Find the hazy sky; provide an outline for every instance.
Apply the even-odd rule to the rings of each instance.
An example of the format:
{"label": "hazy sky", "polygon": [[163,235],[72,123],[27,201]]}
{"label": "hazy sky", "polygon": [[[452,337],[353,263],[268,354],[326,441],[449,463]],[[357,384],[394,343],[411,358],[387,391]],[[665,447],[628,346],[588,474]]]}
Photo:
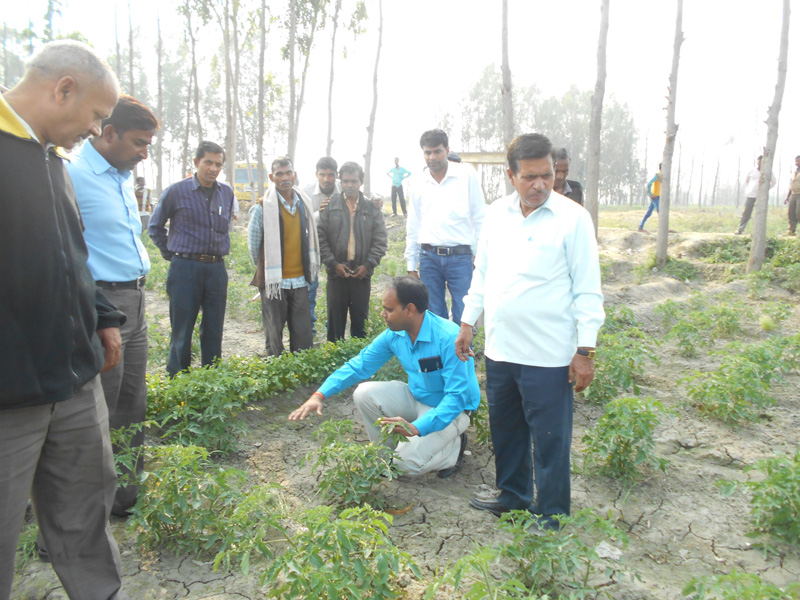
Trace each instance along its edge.
{"label": "hazy sky", "polygon": [[[719,156],[722,181],[735,179],[740,158],[744,174],[766,141],[766,117],[776,83],[782,4],[780,0],[687,0],[684,4],[684,36],[679,73],[677,117],[685,171],[692,156],[706,161],[706,177],[711,179]],[[388,191],[390,181],[382,174],[391,167],[395,154],[413,172],[424,165],[417,141],[422,131],[438,125],[440,115],[454,108],[488,63],[500,62],[501,0],[384,0],[384,31],[379,80],[379,101],[373,157],[373,191]],[[631,106],[642,138],[638,152],[644,158],[646,137],[648,141],[648,172],[655,169],[664,144],[666,94],[674,37],[675,1],[611,0],[606,93]],[[545,95],[562,95],[573,83],[581,89],[594,89],[600,0],[510,0],[510,60],[514,85],[526,86],[535,83]],[[337,61],[334,108],[334,155],[340,163],[350,159],[362,163],[372,99],[372,77],[377,39],[377,0],[367,0],[370,17],[367,34],[348,42],[348,59]],[[316,159],[324,153],[327,118],[327,84],[330,42],[326,32],[312,51],[309,85],[303,110],[296,163],[300,173],[309,178]],[[56,19],[56,31],[81,30],[104,55],[114,48],[114,4],[85,0],[64,0],[63,16]],[[800,148],[800,43],[790,44],[787,81],[781,117],[776,166],[780,160],[784,180]],[[156,13],[161,12],[163,29],[176,32],[182,27],[169,0],[137,0],[133,5],[134,26],[142,27],[142,42],[154,43]],[[45,1],[16,2],[4,9],[4,19],[14,27],[26,26],[29,16],[40,32]],[[276,57],[280,40],[275,34],[269,51],[275,71],[285,68]],[[121,35],[126,40],[127,2],[119,2]],[[268,1],[274,14],[287,2]],[[452,149],[458,150],[458,132],[452,132]],[[794,21],[790,31],[797,31],[800,24]]]}

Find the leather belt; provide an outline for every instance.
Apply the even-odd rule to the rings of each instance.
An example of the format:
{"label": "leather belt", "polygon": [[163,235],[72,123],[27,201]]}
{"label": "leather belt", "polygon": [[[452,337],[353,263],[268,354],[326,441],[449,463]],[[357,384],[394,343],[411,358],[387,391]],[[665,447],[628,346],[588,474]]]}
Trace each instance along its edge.
{"label": "leather belt", "polygon": [[96,285],[97,285],[104,289],[113,291],[117,289],[141,289],[145,287],[146,281],[146,276],[143,275],[133,281],[118,282],[96,281]]}
{"label": "leather belt", "polygon": [[433,246],[429,244],[421,244],[421,248],[429,252],[432,252],[440,256],[463,255],[472,255],[472,250],[470,246],[466,245],[460,245],[451,247],[439,246]]}
{"label": "leather belt", "polygon": [[199,262],[206,263],[211,263],[222,262],[224,258],[223,256],[212,255],[208,254],[179,253],[175,253],[175,255],[180,257]]}

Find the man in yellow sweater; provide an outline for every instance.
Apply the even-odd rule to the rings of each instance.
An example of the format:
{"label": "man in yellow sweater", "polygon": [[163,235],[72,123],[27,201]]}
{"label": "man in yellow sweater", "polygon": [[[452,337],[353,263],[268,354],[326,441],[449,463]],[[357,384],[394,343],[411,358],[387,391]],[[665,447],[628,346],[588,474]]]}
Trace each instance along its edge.
{"label": "man in yellow sweater", "polygon": [[284,327],[288,322],[291,352],[310,348],[313,341],[309,308],[308,285],[317,278],[319,266],[319,246],[312,202],[308,195],[295,186],[295,173],[290,158],[282,157],[274,160],[269,178],[272,184],[262,200],[251,209],[248,231],[248,243],[251,259],[256,266],[256,274],[252,283],[259,288],[261,294],[262,314],[267,355],[279,355],[284,351],[283,338]]}

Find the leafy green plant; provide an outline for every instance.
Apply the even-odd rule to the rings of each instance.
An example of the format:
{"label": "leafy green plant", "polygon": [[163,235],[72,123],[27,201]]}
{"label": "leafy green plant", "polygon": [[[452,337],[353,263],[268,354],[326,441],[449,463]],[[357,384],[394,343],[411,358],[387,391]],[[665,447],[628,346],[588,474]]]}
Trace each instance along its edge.
{"label": "leafy green plant", "polygon": [[658,363],[658,359],[653,349],[654,340],[637,327],[629,327],[618,332],[609,334],[601,333],[598,339],[598,354],[595,367],[595,376],[591,384],[584,392],[584,397],[591,402],[605,403],[622,394],[632,391],[635,396],[639,394],[639,383],[644,377],[646,363],[650,361]]}
{"label": "leafy green plant", "polygon": [[353,422],[342,421],[336,422],[328,421],[321,424],[314,437],[324,445],[317,450],[313,450],[303,459],[312,463],[312,472],[321,471],[319,479],[319,491],[327,499],[341,506],[356,506],[366,503],[378,507],[384,507],[385,499],[378,489],[383,479],[391,479],[397,476],[398,470],[393,464],[394,450],[385,443],[387,439],[385,435],[379,443],[360,444],[342,439],[342,432],[352,432]]}
{"label": "leafy green plant", "polygon": [[800,583],[793,583],[784,588],[765,582],[757,575],[734,570],[731,573],[692,579],[684,588],[682,593],[689,596],[689,600],[797,600],[800,596]]}
{"label": "leafy green plant", "polygon": [[737,425],[744,421],[756,421],[760,412],[767,406],[774,404],[774,400],[769,394],[769,377],[765,378],[765,373],[760,366],[741,356],[729,356],[715,372],[697,372],[682,381],[688,382],[687,395],[692,405],[703,414],[713,416],[730,425]]}
{"label": "leafy green plant", "polygon": [[744,468],[744,473],[757,472],[759,477],[755,480],[751,479],[744,482],[722,481],[718,484],[724,493],[729,495],[739,488],[746,488],[750,493],[751,515],[754,528],[750,535],[767,534],[778,540],[795,546],[800,545],[800,521],[797,517],[800,512],[800,449],[792,456],[781,454],[770,458],[761,460]]}
{"label": "leafy green plant", "polygon": [[410,556],[393,546],[388,534],[388,527],[392,522],[391,516],[377,511],[368,506],[346,509],[335,519],[331,507],[321,506],[309,510],[301,517],[302,527],[287,539],[289,546],[285,552],[276,558],[261,576],[261,584],[268,586],[267,596],[280,599],[351,600],[396,598],[402,595],[398,581],[403,573],[408,571],[420,578],[419,568]]}
{"label": "leafy green plant", "polygon": [[696,280],[700,274],[699,270],[687,260],[668,256],[665,265],[660,269],[658,269],[654,252],[644,263],[634,268],[634,272],[638,283],[642,281],[650,274],[659,271],[666,275],[685,282]]}
{"label": "leafy green plant", "polygon": [[194,446],[162,446],[150,448],[152,455],[149,467],[140,477],[141,487],[137,503],[132,510],[128,528],[137,535],[137,543],[149,548],[161,547],[179,554],[209,555],[214,557],[215,569],[222,565],[228,568],[238,565],[246,575],[254,556],[272,557],[269,538],[276,538],[280,528],[278,520],[285,513],[276,490],[263,485],[246,490],[246,473],[237,469],[219,467],[210,462],[207,449]]}
{"label": "leafy green plant", "polygon": [[491,434],[489,420],[488,402],[484,393],[482,391],[481,400],[477,409],[471,414],[471,425],[474,427],[476,435],[476,442],[481,445],[488,446],[491,440]]}
{"label": "leafy green plant", "polygon": [[707,262],[717,264],[743,263],[749,259],[751,241],[749,237],[731,237],[722,239],[706,240],[695,246],[694,251],[701,259]]}
{"label": "leafy green plant", "polygon": [[653,455],[654,444],[653,431],[659,424],[660,415],[667,412],[659,401],[651,399],[625,397],[613,400],[605,405],[605,412],[591,430],[584,435],[582,440],[586,446],[584,454],[584,468],[589,471],[596,470],[603,474],[629,480],[639,475],[639,467],[644,466],[652,466],[666,472],[668,461]]}
{"label": "leafy green plant", "polygon": [[607,576],[614,575],[615,569],[602,567],[596,549],[600,541],[615,542],[624,548],[627,544],[627,536],[617,528],[610,519],[602,517],[591,509],[584,509],[571,516],[558,516],[559,528],[543,530],[539,517],[527,511],[512,511],[501,516],[500,527],[511,538],[494,546],[479,548],[475,553],[459,560],[428,587],[425,598],[431,598],[444,586],[451,586],[456,592],[465,587],[465,597],[473,599],[496,598],[534,598],[573,599],[594,598],[601,594],[612,598],[610,591],[598,589],[596,579],[604,571]]}
{"label": "leafy green plant", "polygon": [[35,557],[37,552],[36,542],[39,530],[38,525],[35,520],[24,525],[20,533],[17,544],[16,557],[14,565],[16,572],[22,572]]}

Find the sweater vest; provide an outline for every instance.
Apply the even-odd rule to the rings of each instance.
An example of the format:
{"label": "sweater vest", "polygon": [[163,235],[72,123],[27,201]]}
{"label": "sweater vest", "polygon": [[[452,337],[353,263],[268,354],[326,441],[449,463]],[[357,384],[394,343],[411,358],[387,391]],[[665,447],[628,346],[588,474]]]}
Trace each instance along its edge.
{"label": "sweater vest", "polygon": [[303,265],[302,258],[301,223],[299,209],[292,215],[281,203],[280,207],[283,224],[283,251],[282,278],[287,279],[305,276]]}

